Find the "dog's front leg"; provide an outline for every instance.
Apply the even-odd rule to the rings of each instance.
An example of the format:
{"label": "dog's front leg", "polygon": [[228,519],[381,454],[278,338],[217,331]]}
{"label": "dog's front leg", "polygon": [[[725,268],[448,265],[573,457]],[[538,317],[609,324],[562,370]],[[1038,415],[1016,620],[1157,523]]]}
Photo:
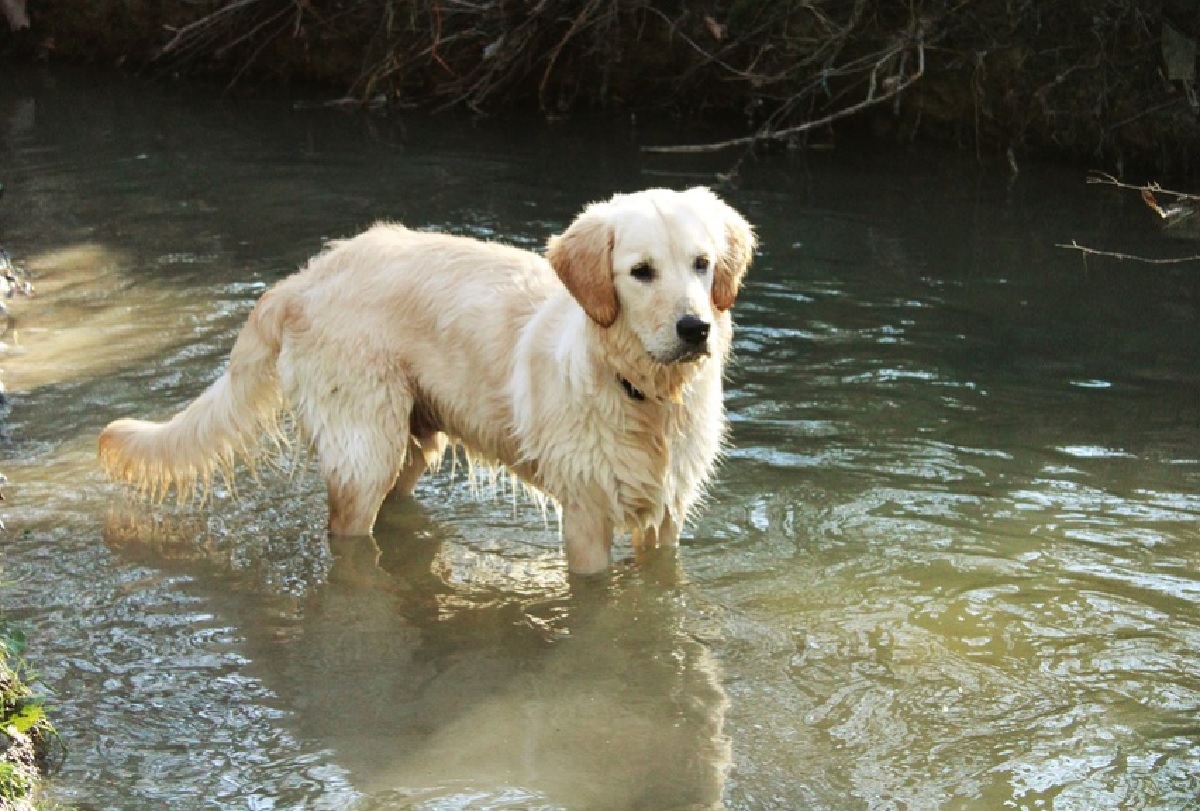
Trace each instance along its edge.
{"label": "dog's front leg", "polygon": [[584,505],[564,504],[563,509],[563,535],[569,573],[583,575],[600,573],[607,570],[610,564],[613,529],[613,522],[600,511]]}
{"label": "dog's front leg", "polygon": [[659,524],[634,531],[632,536],[634,559],[642,576],[664,585],[675,585],[678,581],[678,547],[681,527],[668,512]]}
{"label": "dog's front leg", "polygon": [[635,551],[641,551],[659,548],[672,548],[678,546],[681,528],[671,515],[666,514],[659,525],[634,531],[632,539]]}

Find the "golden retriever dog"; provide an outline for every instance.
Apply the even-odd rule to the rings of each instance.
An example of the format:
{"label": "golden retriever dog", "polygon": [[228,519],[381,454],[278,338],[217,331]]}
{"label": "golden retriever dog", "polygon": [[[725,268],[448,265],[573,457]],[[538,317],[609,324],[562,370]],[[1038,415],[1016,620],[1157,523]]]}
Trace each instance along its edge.
{"label": "golden retriever dog", "polygon": [[704,187],[681,191],[650,189],[589,205],[562,234],[550,238],[545,257],[507,245],[383,224],[330,247],[262,296],[236,340],[226,372],[181,412],[163,424],[123,418],[108,425],[99,437],[99,456],[109,474],[159,496],[172,486],[186,496],[239,458],[252,460],[264,434],[278,434],[277,419],[287,408],[311,448],[328,491],[330,533],[337,535],[369,534],[388,492],[409,493],[425,470],[438,465],[448,443],[459,443],[473,462],[502,467],[558,503],[569,571],[590,574],[607,570],[614,533],[631,533],[636,546],[673,545],[713,470],[724,437],[723,368],[732,344],[731,309],[755,248],[754,233],[743,217]]}

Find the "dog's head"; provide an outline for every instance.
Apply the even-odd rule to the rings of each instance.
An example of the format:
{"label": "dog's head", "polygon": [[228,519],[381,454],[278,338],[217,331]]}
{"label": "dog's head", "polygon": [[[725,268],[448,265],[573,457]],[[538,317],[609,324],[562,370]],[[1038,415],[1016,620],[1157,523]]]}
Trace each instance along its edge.
{"label": "dog's head", "polygon": [[587,207],[563,234],[550,238],[546,257],[570,292],[594,322],[607,329],[622,319],[658,363],[689,361],[710,353],[714,321],[733,306],[757,241],[747,221],[708,189],[699,187],[680,192],[658,188],[616,197]]}

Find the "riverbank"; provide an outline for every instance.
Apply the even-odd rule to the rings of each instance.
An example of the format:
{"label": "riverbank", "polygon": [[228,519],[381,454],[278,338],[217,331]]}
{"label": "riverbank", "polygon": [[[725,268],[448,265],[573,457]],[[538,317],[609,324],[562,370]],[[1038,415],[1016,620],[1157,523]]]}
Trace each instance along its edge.
{"label": "riverbank", "polygon": [[551,118],[595,108],[674,116],[721,125],[733,135],[669,147],[745,154],[747,148],[831,146],[851,131],[894,141],[947,144],[1017,163],[1029,156],[1062,156],[1117,173],[1135,169],[1164,178],[1200,174],[1195,57],[1200,11],[1180,0],[1148,5],[1129,0],[991,4],[987,9],[950,0],[919,0],[900,6],[867,0],[817,0],[801,3],[760,0],[716,0],[704,5],[659,0],[588,0],[578,3],[427,0],[366,0],[348,5],[324,0],[211,0],[202,4],[151,0],[42,0],[28,8],[29,26],[0,38],[0,53],[11,59],[78,60],[167,75],[205,75],[242,88],[260,82],[312,81],[328,87],[331,103],[431,108],[464,107],[486,114],[533,110]]}
{"label": "riverbank", "polygon": [[[41,700],[27,684],[29,675],[19,658],[26,645],[23,634],[0,617],[0,811],[28,811],[33,808],[33,798],[42,775],[46,769],[54,731],[44,713]],[[32,295],[33,288],[23,277],[23,273],[13,264],[7,251],[0,247],[0,352],[4,349],[2,342],[12,325],[4,301],[18,295]],[[0,382],[0,428],[4,427],[9,408],[2,379]],[[0,488],[5,484],[7,478],[0,472]],[[0,588],[3,584],[3,569],[0,565]],[[4,532],[4,524],[0,520],[0,532]],[[5,497],[0,489],[0,501]],[[4,188],[0,183],[0,196]]]}
{"label": "riverbank", "polygon": [[41,700],[27,684],[28,675],[20,661],[20,654],[24,647],[24,637],[0,617],[0,811],[31,811],[39,783],[48,766],[55,731],[45,716]]}

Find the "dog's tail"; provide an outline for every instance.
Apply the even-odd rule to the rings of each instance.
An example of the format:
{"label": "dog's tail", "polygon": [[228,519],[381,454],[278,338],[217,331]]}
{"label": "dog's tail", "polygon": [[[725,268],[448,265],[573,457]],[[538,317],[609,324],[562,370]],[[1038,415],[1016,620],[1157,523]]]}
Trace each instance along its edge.
{"label": "dog's tail", "polygon": [[185,409],[163,424],[123,418],[110,423],[99,436],[99,458],[110,477],[130,483],[154,500],[162,499],[172,485],[181,500],[193,496],[201,485],[206,494],[214,472],[221,470],[230,481],[235,460],[252,461],[264,431],[279,437],[277,421],[283,406],[277,368],[284,322],[288,316],[289,297],[283,289],[268,291],[257,303],[234,345],[227,370]]}

